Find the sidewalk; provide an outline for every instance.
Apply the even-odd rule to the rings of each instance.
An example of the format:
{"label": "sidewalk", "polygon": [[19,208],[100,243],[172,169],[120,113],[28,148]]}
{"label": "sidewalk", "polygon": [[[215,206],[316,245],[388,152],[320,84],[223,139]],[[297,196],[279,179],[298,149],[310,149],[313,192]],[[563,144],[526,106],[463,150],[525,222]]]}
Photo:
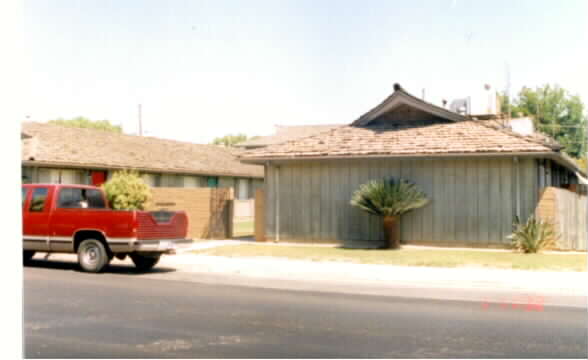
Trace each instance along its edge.
{"label": "sidewalk", "polygon": [[189,254],[181,254],[174,257],[162,258],[161,265],[179,266],[184,270],[192,272],[202,272],[239,275],[271,279],[342,281],[355,281],[413,286],[421,286],[441,288],[490,289],[505,289],[519,291],[538,291],[558,294],[577,295],[586,295],[588,291],[588,278],[586,273],[578,272],[551,272],[474,268],[449,268],[411,267],[333,262],[318,262],[261,257],[257,258],[234,258]]}
{"label": "sidewalk", "polygon": [[[262,257],[254,258],[209,256],[190,253],[191,250],[238,244],[235,240],[215,240],[198,242],[179,250],[177,255],[162,257],[157,267],[176,269],[173,273],[150,273],[143,275],[151,278],[197,282],[250,286],[288,290],[325,291],[343,292],[350,294],[364,294],[497,302],[524,303],[526,296],[542,296],[546,305],[558,305],[587,307],[586,301],[588,293],[588,277],[586,272],[552,272],[496,269],[466,267],[456,268],[411,267],[333,262],[318,262]],[[53,254],[50,259],[75,261],[75,255]],[[133,266],[128,258],[122,262],[114,258],[112,264],[127,264]]]}

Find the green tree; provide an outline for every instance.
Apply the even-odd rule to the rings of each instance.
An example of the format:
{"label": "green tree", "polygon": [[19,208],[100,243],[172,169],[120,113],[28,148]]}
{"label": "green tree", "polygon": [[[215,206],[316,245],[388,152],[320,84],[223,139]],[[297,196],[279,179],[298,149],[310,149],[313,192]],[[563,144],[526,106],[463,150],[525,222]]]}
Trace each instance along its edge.
{"label": "green tree", "polygon": [[[573,95],[556,85],[544,85],[533,90],[524,86],[516,98],[512,99],[511,110],[511,116],[515,117],[520,113],[524,115],[533,117],[536,128],[540,131],[550,136],[556,140],[564,147],[564,151],[575,158],[579,158],[586,152],[586,126],[588,120],[585,114],[585,108],[579,96]],[[502,113],[508,113],[508,98],[502,93],[500,97]]]}
{"label": "green tree", "polygon": [[70,127],[87,128],[113,132],[118,133],[122,133],[122,127],[118,125],[113,125],[107,120],[103,120],[93,121],[87,118],[79,116],[71,119],[67,119],[59,118],[54,120],[50,120],[49,123]]}
{"label": "green tree", "polygon": [[145,205],[152,197],[150,188],[141,178],[137,172],[124,170],[115,172],[109,181],[102,185],[102,187],[105,192],[111,207],[118,210],[143,210]]}
{"label": "green tree", "polygon": [[237,144],[245,141],[249,139],[248,138],[245,134],[240,134],[232,135],[230,134],[223,137],[217,138],[213,140],[212,144],[218,145],[233,146]]}

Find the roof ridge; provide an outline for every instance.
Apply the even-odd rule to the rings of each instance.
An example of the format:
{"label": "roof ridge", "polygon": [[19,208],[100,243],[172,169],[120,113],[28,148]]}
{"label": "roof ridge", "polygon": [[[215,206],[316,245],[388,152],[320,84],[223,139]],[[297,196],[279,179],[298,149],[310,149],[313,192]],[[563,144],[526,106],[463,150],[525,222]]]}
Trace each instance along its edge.
{"label": "roof ridge", "polygon": [[170,139],[113,133],[96,129],[78,128],[44,123],[28,122],[21,125],[34,136],[29,139],[22,139],[21,158],[22,163],[52,166],[63,166],[111,168],[131,168],[143,171],[177,172],[191,174],[207,174],[211,176],[263,177],[263,167],[240,163],[232,149],[209,144],[200,144]]}
{"label": "roof ridge", "polygon": [[[385,107],[387,105],[395,98],[401,96],[405,96],[410,100],[415,101],[417,106],[429,107],[429,112],[439,112],[446,115],[445,116],[433,113],[435,116],[446,118],[446,119],[454,122],[465,121],[469,120],[469,118],[419,98],[409,93],[397,83],[394,86],[394,92],[379,104],[361,116],[351,123],[352,126],[363,126],[368,124],[364,124],[365,120],[374,113]],[[421,109],[419,110],[428,111],[425,109]]]}
{"label": "roof ridge", "polygon": [[[67,129],[71,129],[74,131],[81,131],[94,132],[103,135],[124,137],[136,139],[136,138],[149,139],[160,141],[173,142],[183,144],[188,144],[194,146],[202,146],[213,147],[217,148],[219,146],[212,144],[208,144],[196,143],[188,141],[183,141],[174,139],[170,139],[153,136],[136,135],[132,134],[121,133],[111,132],[107,130],[96,129],[92,128],[84,128],[72,126],[68,126],[59,124],[46,123],[38,122],[23,122],[22,125],[29,124],[33,126],[39,125],[42,126],[63,128]],[[24,131],[24,127],[22,127],[22,131]]]}

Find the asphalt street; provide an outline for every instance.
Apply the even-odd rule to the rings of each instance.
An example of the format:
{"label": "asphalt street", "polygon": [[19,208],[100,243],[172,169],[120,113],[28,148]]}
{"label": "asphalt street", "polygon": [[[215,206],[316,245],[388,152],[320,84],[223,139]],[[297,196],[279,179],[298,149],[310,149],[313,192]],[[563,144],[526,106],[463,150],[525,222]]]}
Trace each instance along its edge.
{"label": "asphalt street", "polygon": [[158,267],[150,274],[137,274],[131,266],[121,265],[111,266],[104,274],[87,274],[79,271],[74,263],[36,260],[24,269],[24,356],[30,358],[358,358],[588,358],[588,313],[582,308],[547,306],[529,308],[522,305],[504,306],[467,301],[455,301],[360,295],[310,291],[294,291],[214,284],[202,282],[174,280],[172,268]]}

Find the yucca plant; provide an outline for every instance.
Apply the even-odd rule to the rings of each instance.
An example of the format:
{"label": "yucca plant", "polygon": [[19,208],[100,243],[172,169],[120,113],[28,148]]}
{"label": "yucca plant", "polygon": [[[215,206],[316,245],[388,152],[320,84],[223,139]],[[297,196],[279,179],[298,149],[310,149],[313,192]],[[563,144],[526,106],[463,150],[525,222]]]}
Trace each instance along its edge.
{"label": "yucca plant", "polygon": [[553,248],[556,244],[558,239],[558,235],[552,223],[538,219],[534,216],[530,216],[526,222],[522,223],[517,217],[513,226],[513,233],[507,238],[511,239],[513,248],[524,253],[536,253],[546,249]]}
{"label": "yucca plant", "polygon": [[374,180],[361,185],[357,191],[353,194],[351,201],[351,205],[358,207],[370,214],[383,217],[384,231],[389,248],[399,248],[400,235],[399,237],[399,224],[400,216],[415,209],[425,206],[428,202],[426,194],[419,190],[415,184],[405,179],[391,177],[391,178],[379,180]]}

